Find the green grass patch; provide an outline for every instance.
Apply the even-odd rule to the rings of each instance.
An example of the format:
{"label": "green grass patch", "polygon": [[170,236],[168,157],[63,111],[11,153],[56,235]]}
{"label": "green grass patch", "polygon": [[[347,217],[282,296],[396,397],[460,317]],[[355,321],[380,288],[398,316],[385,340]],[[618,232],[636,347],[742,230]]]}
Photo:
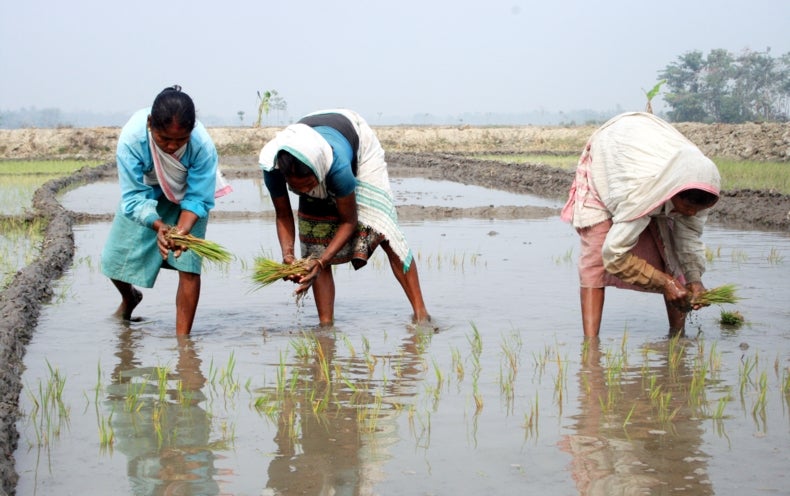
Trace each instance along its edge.
{"label": "green grass patch", "polygon": [[512,155],[494,154],[483,154],[474,156],[479,159],[511,163],[522,163],[539,164],[561,169],[566,170],[574,170],[578,161],[578,155],[527,154],[516,154]]}
{"label": "green grass patch", "polygon": [[790,194],[790,163],[776,162],[740,161],[725,159],[713,159],[720,171],[722,178],[722,188],[726,190],[739,189],[772,190],[785,194]]}
{"label": "green grass patch", "polygon": [[70,174],[86,166],[95,167],[105,162],[93,160],[55,160],[33,161],[9,160],[0,162],[0,213],[7,215],[19,215],[31,207],[32,198],[35,191],[47,181]]}
{"label": "green grass patch", "polygon": [[10,218],[4,219],[0,218],[0,290],[5,289],[17,271],[30,263],[38,256],[40,244],[43,239],[43,234],[46,227],[46,222],[38,218],[31,221]]}
{"label": "green grass patch", "polygon": [[31,175],[35,174],[58,175],[69,174],[85,166],[97,166],[104,163],[100,161],[90,160],[9,160],[5,161],[0,161],[0,175]]}
{"label": "green grass patch", "polygon": [[[790,163],[780,162],[742,161],[729,159],[713,158],[721,173],[723,190],[747,189],[760,190],[772,190],[784,194],[790,194]],[[475,155],[475,158],[510,163],[521,163],[540,164],[564,170],[575,170],[579,156],[575,155],[525,154],[515,155],[485,154],[483,155]]]}

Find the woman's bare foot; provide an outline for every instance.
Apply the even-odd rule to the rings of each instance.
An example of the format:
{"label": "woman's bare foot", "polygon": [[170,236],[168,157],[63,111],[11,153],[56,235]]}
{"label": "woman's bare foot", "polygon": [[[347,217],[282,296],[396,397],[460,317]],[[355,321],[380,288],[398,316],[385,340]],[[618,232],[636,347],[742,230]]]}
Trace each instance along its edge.
{"label": "woman's bare foot", "polygon": [[431,318],[427,311],[423,311],[421,312],[415,312],[412,319],[413,323],[418,324],[427,324],[431,322]]}
{"label": "woman's bare foot", "polygon": [[127,295],[122,296],[122,302],[114,314],[115,316],[124,320],[133,320],[131,316],[133,311],[139,304],[143,298],[142,292],[132,286]]}

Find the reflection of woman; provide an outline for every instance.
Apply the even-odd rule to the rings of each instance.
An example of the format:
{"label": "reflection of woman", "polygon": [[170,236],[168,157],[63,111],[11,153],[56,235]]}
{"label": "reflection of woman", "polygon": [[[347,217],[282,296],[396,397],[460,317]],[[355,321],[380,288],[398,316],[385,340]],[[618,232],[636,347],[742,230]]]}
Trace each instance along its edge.
{"label": "reflection of woman", "polygon": [[[173,379],[180,381],[181,388],[167,390],[170,400],[162,400],[158,395],[132,392],[129,385],[144,383],[152,390],[158,389],[157,378],[151,368],[135,367],[133,330],[126,329],[123,333],[117,355],[121,360],[113,373],[115,384],[111,389],[111,399],[117,402],[112,419],[118,449],[128,457],[128,474],[134,494],[190,494],[213,495],[220,493],[214,466],[214,452],[208,447],[211,430],[211,421],[204,409],[198,405],[204,400],[201,391],[206,380],[200,369],[201,361],[188,337],[179,337],[178,358]],[[130,395],[139,394],[140,408],[130,412],[126,402]]]}
{"label": "reflection of woman", "polygon": [[707,215],[704,211],[718,201],[720,177],[716,165],[671,125],[648,113],[629,113],[614,117],[592,135],[581,157],[562,218],[572,223],[581,237],[581,253],[579,261],[581,312],[585,337],[599,335],[606,285],[662,293],[665,300],[671,334],[683,333],[689,300],[704,290],[701,278],[705,268],[704,246],[700,239]]}
{"label": "reflection of woman", "polygon": [[298,214],[302,258],[313,258],[309,273],[301,278],[292,278],[300,285],[296,293],[304,293],[312,284],[320,325],[333,325],[335,291],[331,265],[351,262],[355,269],[362,268],[380,243],[388,258],[393,273],[405,292],[418,322],[430,320],[423,300],[415,261],[397,222],[397,215],[393,202],[383,150],[374,132],[358,114],[349,110],[340,109],[316,112],[287,127],[262,148],[260,164],[275,207],[277,231],[284,263],[294,263],[295,224],[287,188],[300,195]]}
{"label": "reflection of woman", "polygon": [[[320,357],[327,361],[324,367],[319,363],[301,369],[299,387],[291,389],[292,393],[281,401],[278,419],[278,427],[275,439],[278,449],[269,466],[267,487],[279,494],[325,495],[330,494],[372,494],[373,476],[379,468],[383,447],[394,441],[389,435],[392,412],[376,404],[374,393],[378,388],[383,388],[382,398],[406,398],[414,395],[419,379],[423,373],[421,351],[425,347],[416,341],[427,338],[416,332],[408,338],[390,365],[397,370],[397,376],[383,385],[377,379],[370,383],[373,374],[364,373],[362,378],[351,376],[340,377],[341,371],[347,368],[352,371],[366,368],[359,358],[353,358],[345,365],[335,356],[336,342],[333,336],[315,335],[316,344],[321,347]],[[312,408],[323,397],[328,403],[318,413]],[[368,415],[376,428],[372,433],[364,418]],[[324,372],[336,376],[327,381]],[[346,384],[353,384],[353,392]],[[376,445],[374,451],[368,444]],[[375,457],[369,454],[376,451]]]}
{"label": "reflection of woman", "polygon": [[[702,431],[699,420],[680,411],[670,424],[660,422],[656,417],[654,402],[645,394],[643,381],[631,378],[647,371],[655,375],[662,392],[672,399],[672,410],[683,405],[691,375],[679,364],[680,369],[671,374],[664,366],[645,369],[638,367],[622,369],[618,374],[610,374],[601,358],[606,355],[597,337],[586,341],[581,354],[581,366],[578,373],[579,397],[579,413],[572,418],[577,421],[569,427],[573,431],[560,442],[561,449],[572,456],[571,472],[580,496],[589,496],[662,494],[668,489],[682,488],[690,494],[701,495],[713,494],[712,488],[707,479],[705,458],[700,450]],[[684,382],[675,384],[673,378]]]}
{"label": "reflection of woman", "polygon": [[116,314],[126,320],[131,319],[132,313],[142,299],[142,294],[135,286],[152,288],[161,268],[176,269],[180,275],[176,298],[176,333],[183,335],[191,331],[200,293],[201,258],[192,252],[182,250],[166,237],[173,226],[179,233],[205,237],[209,211],[214,207],[214,197],[230,192],[228,186],[216,191],[218,158],[214,145],[203,125],[196,120],[194,104],[190,97],[177,86],[163,90],[157,95],[151,108],[137,111],[122,129],[117,148],[117,163],[121,193],[121,201],[101,257],[102,272],[111,279],[123,298]]}

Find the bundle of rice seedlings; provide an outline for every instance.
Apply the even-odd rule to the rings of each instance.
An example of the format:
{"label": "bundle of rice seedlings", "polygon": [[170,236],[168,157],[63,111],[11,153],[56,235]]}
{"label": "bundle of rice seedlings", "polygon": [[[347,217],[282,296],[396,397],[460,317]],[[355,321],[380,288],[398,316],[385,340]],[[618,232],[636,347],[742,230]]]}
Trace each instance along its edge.
{"label": "bundle of rice seedlings", "polygon": [[741,299],[735,294],[736,285],[732,284],[727,284],[705,291],[692,300],[692,305],[705,305],[703,306],[714,304],[733,304]]}
{"label": "bundle of rice seedlings", "polygon": [[738,311],[729,311],[721,310],[720,315],[720,324],[724,326],[731,327],[739,327],[746,321],[742,314]]}
{"label": "bundle of rice seedlings", "polygon": [[267,286],[275,281],[280,280],[293,275],[300,276],[306,275],[309,271],[307,262],[311,259],[298,259],[292,264],[286,264],[262,257],[257,257],[254,262],[254,267],[252,279],[255,284],[259,287]]}
{"label": "bundle of rice seedlings", "polygon": [[168,233],[167,237],[178,245],[186,249],[191,250],[206,260],[217,263],[228,263],[233,260],[233,255],[218,243],[196,237],[190,234],[183,235],[178,233],[173,229]]}

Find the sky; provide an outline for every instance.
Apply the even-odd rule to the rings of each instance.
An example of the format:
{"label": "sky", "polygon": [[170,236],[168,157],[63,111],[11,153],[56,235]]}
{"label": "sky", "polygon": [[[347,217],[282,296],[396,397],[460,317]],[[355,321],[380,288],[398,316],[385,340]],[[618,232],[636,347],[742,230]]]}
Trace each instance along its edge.
{"label": "sky", "polygon": [[[666,0],[661,2],[566,0],[433,0],[278,0],[137,0],[131,3],[102,0],[0,0],[0,112],[29,108],[57,108],[64,112],[129,113],[150,105],[158,91],[176,83],[195,100],[198,116],[251,124],[257,116],[257,91],[276,90],[288,105],[285,117],[292,121],[309,112],[326,108],[349,107],[361,113],[372,124],[418,116],[448,116],[472,113],[497,115],[539,111],[564,113],[585,108],[598,111],[645,109],[645,92],[658,82],[658,73],[684,53],[722,48],[734,53],[770,50],[773,57],[790,52],[790,2],[779,0]],[[653,103],[661,110],[660,96]]]}

